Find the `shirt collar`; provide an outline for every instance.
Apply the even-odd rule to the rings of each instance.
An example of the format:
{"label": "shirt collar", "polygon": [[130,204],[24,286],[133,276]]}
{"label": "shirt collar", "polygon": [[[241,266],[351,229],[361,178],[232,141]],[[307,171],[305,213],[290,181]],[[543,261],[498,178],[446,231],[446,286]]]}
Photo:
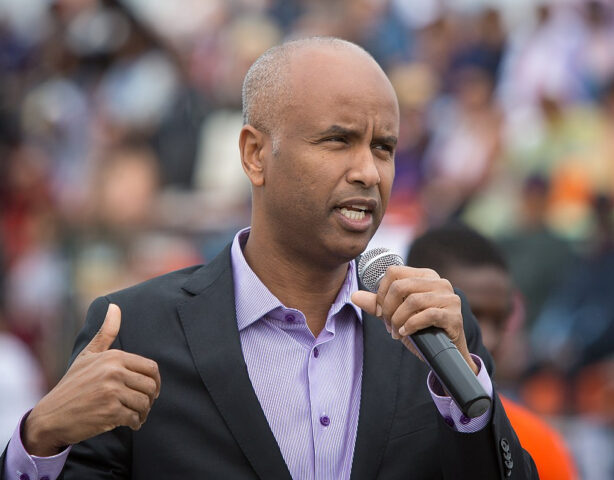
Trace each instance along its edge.
{"label": "shirt collar", "polygon": [[[287,308],[273,295],[252,270],[245,259],[242,250],[249,236],[250,228],[248,227],[236,233],[231,248],[231,258],[234,282],[235,303],[238,327],[240,331],[257,321],[270,312],[278,308]],[[350,305],[356,313],[358,318],[362,323],[362,310],[351,302],[351,294],[358,290],[355,260],[350,262],[346,278],[329,312],[329,317],[335,315],[346,305]]]}

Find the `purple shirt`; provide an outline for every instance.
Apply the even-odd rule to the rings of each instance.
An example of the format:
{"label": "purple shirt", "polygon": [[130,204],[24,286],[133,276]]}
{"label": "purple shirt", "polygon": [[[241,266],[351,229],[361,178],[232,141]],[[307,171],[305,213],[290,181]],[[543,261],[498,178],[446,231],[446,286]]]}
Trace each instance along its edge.
{"label": "purple shirt", "polygon": [[[250,230],[245,228],[235,236],[231,251],[238,328],[243,352],[253,387],[293,478],[308,479],[349,479],[351,470],[359,413],[363,355],[362,312],[350,300],[351,294],[358,289],[355,262],[350,262],[345,280],[329,310],[324,328],[316,338],[308,328],[302,312],[285,306],[269,291],[247,264],[242,249]],[[9,443],[4,474],[7,479],[41,479],[44,475],[53,480],[59,475],[70,449],[50,458],[30,457],[23,448],[18,427]],[[440,413],[451,427],[460,432],[475,432],[486,426],[490,418],[490,410],[478,418],[468,420],[449,396],[444,396],[436,378],[430,373],[427,382],[433,399]],[[478,379],[492,399],[492,383],[478,356],[472,355],[479,368]]]}
{"label": "purple shirt", "polygon": [[329,310],[324,328],[316,338],[309,329],[304,314],[296,309],[285,307],[265,286],[247,264],[240,248],[247,238],[248,230],[244,230],[236,237],[232,247],[232,263],[235,282],[235,300],[241,344],[251,382],[292,477],[303,479],[349,479],[357,430],[362,374],[363,344],[361,310],[350,302],[351,294],[358,289],[354,262],[350,263],[346,278]]}

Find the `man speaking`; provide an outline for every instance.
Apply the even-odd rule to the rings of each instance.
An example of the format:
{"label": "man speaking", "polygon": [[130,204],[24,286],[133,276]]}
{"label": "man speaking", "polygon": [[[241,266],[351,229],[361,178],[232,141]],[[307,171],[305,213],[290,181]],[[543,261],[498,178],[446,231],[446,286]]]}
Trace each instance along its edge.
{"label": "man speaking", "polygon": [[[447,282],[431,270],[397,266],[387,269],[376,293],[359,290],[355,258],[362,253],[382,220],[391,191],[399,118],[397,99],[389,81],[375,61],[361,47],[335,38],[312,38],[286,43],[267,52],[251,66],[243,85],[244,124],[239,139],[242,166],[252,185],[253,208],[250,228],[239,232],[230,246],[207,265],[191,267],[97,299],[90,308],[84,328],[77,338],[73,363],[59,384],[23,418],[1,459],[3,479],[181,479],[459,479],[538,478],[534,464],[519,443],[489,379],[493,366],[472,313]],[[408,335],[432,325],[443,329],[492,399],[492,407],[476,418],[466,418],[415,352]]]}

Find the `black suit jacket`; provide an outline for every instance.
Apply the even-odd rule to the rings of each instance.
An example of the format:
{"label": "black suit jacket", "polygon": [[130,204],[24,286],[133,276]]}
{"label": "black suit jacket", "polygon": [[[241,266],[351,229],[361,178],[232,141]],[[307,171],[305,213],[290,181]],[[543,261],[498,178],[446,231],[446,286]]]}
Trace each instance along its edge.
{"label": "black suit jacket", "polygon": [[[162,380],[160,396],[153,405],[147,421],[138,432],[121,427],[73,446],[63,473],[63,479],[176,479],[185,478],[234,480],[247,479],[290,479],[289,472],[250,382],[240,343],[236,319],[230,251],[229,246],[207,266],[189,268],[165,275],[94,301],[89,310],[85,324],[76,341],[73,358],[87,345],[102,323],[109,301],[118,304],[122,310],[122,326],[114,346],[158,361]],[[436,409],[426,386],[427,367],[399,342],[391,339],[380,320],[364,313],[364,357],[360,412],[351,479],[461,479],[538,478],[532,459],[521,447],[496,394],[491,424],[480,432],[468,434],[454,432],[445,423]],[[492,375],[492,360],[482,344],[479,327],[464,301],[463,312],[469,348],[483,359],[488,370]]]}

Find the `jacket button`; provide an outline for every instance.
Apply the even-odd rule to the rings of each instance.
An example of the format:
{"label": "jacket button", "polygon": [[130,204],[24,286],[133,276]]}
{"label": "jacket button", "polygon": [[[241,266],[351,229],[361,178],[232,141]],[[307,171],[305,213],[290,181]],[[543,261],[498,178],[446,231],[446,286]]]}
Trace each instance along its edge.
{"label": "jacket button", "polygon": [[500,445],[501,449],[505,452],[509,452],[510,448],[509,444],[506,438],[502,438],[500,441]]}

